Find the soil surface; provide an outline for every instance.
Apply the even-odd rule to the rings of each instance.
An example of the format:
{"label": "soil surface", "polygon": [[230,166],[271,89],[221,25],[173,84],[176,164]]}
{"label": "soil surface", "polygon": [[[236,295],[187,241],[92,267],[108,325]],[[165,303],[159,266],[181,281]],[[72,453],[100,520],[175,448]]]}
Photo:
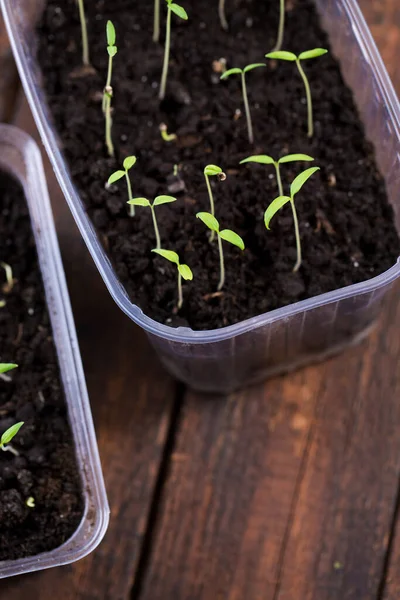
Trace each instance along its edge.
{"label": "soil surface", "polygon": [[[303,63],[311,84],[314,102],[315,136],[311,141],[306,136],[306,104],[303,83],[293,63],[267,61],[263,56],[274,47],[278,21],[278,2],[258,2],[254,0],[227,0],[228,33],[221,30],[215,0],[182,0],[190,18],[186,23],[173,15],[171,61],[166,99],[160,104],[158,96],[163,54],[164,28],[159,45],[152,42],[153,3],[146,0],[95,0],[86,3],[93,74],[79,74],[81,55],[78,13],[75,0],[49,0],[40,27],[39,57],[48,98],[71,174],[89,214],[130,298],[148,315],[161,322],[201,329],[218,328],[279,307],[376,276],[395,264],[400,251],[399,240],[382,178],[376,166],[373,148],[367,140],[350,91],[344,83],[337,62],[331,54]],[[296,257],[293,221],[289,204],[273,219],[269,233],[264,226],[262,214],[278,193],[273,166],[239,165],[240,160],[252,154],[268,154],[276,157],[299,152],[310,154],[321,169],[305,186],[296,198],[304,259],[299,273],[292,272]],[[194,272],[194,280],[184,285],[184,305],[176,316],[176,267],[150,252],[155,245],[149,208],[137,208],[135,219],[127,216],[127,194],[124,179],[107,189],[104,183],[126,156],[134,154],[139,159],[131,172],[133,195],[152,199],[159,194],[176,195],[177,203],[157,207],[162,247],[177,251]],[[209,163],[221,166],[228,176],[225,182],[212,181],[217,214],[222,228],[231,228],[245,239],[245,252],[224,242],[227,281],[222,294],[215,294],[219,277],[217,244],[209,244],[206,227],[194,216],[210,207],[202,169]],[[314,47],[330,47],[311,0],[288,1],[284,48],[298,53]],[[107,18],[116,25],[118,53],[114,60],[113,138],[116,158],[108,158],[104,142],[104,122],[101,103],[107,68],[105,29]],[[267,66],[248,73],[247,81],[255,135],[254,146],[249,145],[238,75],[221,82],[214,61],[225,57],[229,69],[264,60]],[[294,163],[281,166],[285,191],[295,176],[310,164]],[[168,144],[161,139],[159,125],[163,122],[179,139]],[[173,176],[174,165],[179,165],[179,176]],[[162,25],[166,16],[162,5]]]}
{"label": "soil surface", "polygon": [[[24,425],[11,443],[19,456],[15,456],[9,451],[0,453],[0,561],[21,558],[53,549],[68,539],[80,523],[83,513],[83,502],[73,445],[52,334],[28,211],[22,189],[9,175],[0,172],[0,260],[12,266],[14,283],[11,291],[7,289],[4,269],[0,273],[0,299],[7,303],[0,310],[0,334],[1,362],[16,362],[20,366],[0,379],[0,435],[16,422],[23,421]],[[27,506],[27,499],[34,498],[34,507]]]}

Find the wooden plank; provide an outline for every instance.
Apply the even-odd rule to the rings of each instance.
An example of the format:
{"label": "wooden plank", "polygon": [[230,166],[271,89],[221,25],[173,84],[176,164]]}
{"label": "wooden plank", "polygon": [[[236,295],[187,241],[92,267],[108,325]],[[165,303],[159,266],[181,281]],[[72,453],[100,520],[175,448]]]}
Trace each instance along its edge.
{"label": "wooden plank", "polygon": [[[57,226],[91,401],[101,457],[111,509],[111,523],[104,542],[92,555],[74,565],[20,578],[11,579],[0,584],[0,597],[15,600],[27,597],[33,600],[52,600],[56,597],[65,600],[85,599],[122,600],[128,599],[137,566],[166,439],[168,434],[177,386],[160,366],[143,333],[114,304],[98,274],[70,214],[65,201],[56,183],[50,166],[46,160],[47,174]],[[37,137],[29,110],[24,102],[17,122]]]}

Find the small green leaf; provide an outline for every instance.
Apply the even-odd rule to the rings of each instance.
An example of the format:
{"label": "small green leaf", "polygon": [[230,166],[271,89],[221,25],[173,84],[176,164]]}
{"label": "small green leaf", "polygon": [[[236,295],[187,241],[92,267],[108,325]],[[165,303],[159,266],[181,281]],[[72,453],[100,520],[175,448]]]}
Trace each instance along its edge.
{"label": "small green leaf", "polygon": [[136,198],[129,200],[127,203],[131,205],[138,206],[151,206],[151,204],[149,200],[145,198]]}
{"label": "small green leaf", "polygon": [[108,46],[115,46],[116,36],[115,28],[112,22],[111,20],[107,21],[106,29],[107,41]]}
{"label": "small green leaf", "polygon": [[294,180],[291,185],[290,192],[293,198],[300,190],[309,178],[316,172],[321,169],[318,167],[313,167],[301,173]]}
{"label": "small green leaf", "polygon": [[211,213],[205,212],[200,212],[196,214],[196,217],[200,219],[209,229],[218,233],[219,231],[219,224],[217,220]]}
{"label": "small green leaf", "polygon": [[316,48],[311,50],[303,52],[299,55],[299,59],[302,60],[310,59],[318,57],[324,55],[328,53],[328,50],[321,48]]}
{"label": "small green leaf", "polygon": [[242,69],[238,68],[233,68],[226,71],[221,75],[220,79],[222,80],[226,79],[231,75],[236,74],[240,74],[242,73]]}
{"label": "small green leaf", "polygon": [[180,264],[179,266],[178,264],[178,270],[183,279],[187,280],[191,280],[193,279],[193,275],[192,271],[188,265],[184,264]]}
{"label": "small green leaf", "polygon": [[177,199],[174,197],[166,195],[162,195],[158,196],[154,199],[153,206],[155,206],[173,202],[175,202]]}
{"label": "small green leaf", "polygon": [[255,63],[246,66],[243,71],[246,73],[249,71],[250,71],[259,67],[266,67],[266,64],[262,63]]}
{"label": "small green leaf", "polygon": [[117,53],[117,47],[115,46],[108,46],[107,49],[108,54],[112,59]]}
{"label": "small green leaf", "polygon": [[221,238],[240,248],[242,250],[244,250],[245,246],[243,240],[239,235],[232,231],[228,229],[223,229],[219,234]]}
{"label": "small green leaf", "polygon": [[179,17],[184,20],[188,20],[188,16],[184,8],[177,4],[173,3],[169,3],[169,7],[171,10],[173,12]]}
{"label": "small green leaf", "polygon": [[110,185],[121,179],[121,178],[125,176],[125,172],[121,170],[119,170],[110,175],[107,184]]}
{"label": "small green leaf", "polygon": [[0,363],[0,374],[2,374],[14,369],[18,367],[18,365],[13,363]]}
{"label": "small green leaf", "polygon": [[152,252],[156,253],[172,263],[179,265],[179,257],[177,253],[173,251],[166,250],[160,249],[153,249]]}
{"label": "small green leaf", "polygon": [[125,158],[123,162],[123,166],[126,171],[130,170],[135,164],[137,160],[136,157],[137,156],[129,156]]}
{"label": "small green leaf", "polygon": [[204,169],[204,174],[208,176],[214,176],[222,173],[222,169],[218,166],[214,165],[207,165]]}
{"label": "small green leaf", "polygon": [[15,424],[5,431],[2,435],[0,441],[0,445],[3,446],[7,444],[13,439],[20,429],[23,426],[24,422],[20,422]]}
{"label": "small green leaf", "polygon": [[267,155],[255,155],[247,158],[241,161],[240,160],[240,164],[249,163],[270,164],[274,164],[275,162],[273,158]]}
{"label": "small green leaf", "polygon": [[291,198],[286,196],[279,196],[271,203],[265,212],[264,217],[264,222],[267,229],[270,229],[269,225],[272,218],[286,203],[291,201]]}
{"label": "small green leaf", "polygon": [[308,155],[302,154],[290,154],[279,159],[279,164],[290,163],[290,162],[301,161],[307,162],[312,161],[314,161],[314,158]]}
{"label": "small green leaf", "polygon": [[276,52],[272,52],[265,55],[267,59],[268,58],[273,59],[284,60],[293,62],[297,60],[297,56],[293,53],[285,51],[274,51]]}

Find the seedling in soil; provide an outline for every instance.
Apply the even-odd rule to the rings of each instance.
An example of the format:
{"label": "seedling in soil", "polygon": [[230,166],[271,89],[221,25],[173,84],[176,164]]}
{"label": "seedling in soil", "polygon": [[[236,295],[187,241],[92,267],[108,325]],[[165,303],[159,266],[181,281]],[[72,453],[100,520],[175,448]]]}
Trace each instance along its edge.
{"label": "seedling in soil", "polygon": [[270,229],[270,222],[272,218],[286,203],[290,202],[292,209],[295,231],[297,254],[297,260],[293,271],[297,272],[301,265],[302,261],[301,243],[297,213],[295,205],[295,197],[309,178],[316,172],[321,169],[318,167],[313,167],[303,172],[295,178],[291,185],[290,192],[290,196],[279,196],[271,203],[265,212],[264,219],[265,225],[268,230]]}
{"label": "seedling in soil", "polygon": [[285,19],[285,0],[279,0],[280,2],[280,13],[279,24],[277,40],[274,50],[275,51],[280,51],[282,47],[284,35]]}
{"label": "seedling in soil", "polygon": [[321,48],[317,48],[303,52],[297,56],[296,54],[285,51],[280,51],[272,52],[266,55],[266,58],[283,60],[296,63],[298,70],[303,80],[307,98],[308,116],[308,137],[312,137],[314,132],[313,113],[312,97],[309,82],[305,72],[301,64],[301,61],[319,57],[326,54],[328,50]]}
{"label": "seedling in soil", "polygon": [[1,261],[0,266],[4,269],[6,277],[6,283],[2,287],[3,292],[6,294],[10,293],[12,291],[14,284],[13,273],[12,268],[9,264],[2,262]]}
{"label": "seedling in soil", "polygon": [[5,431],[2,435],[0,439],[0,449],[4,451],[9,451],[16,456],[20,456],[18,452],[10,443],[16,435],[22,426],[23,426],[24,422],[18,422]]}
{"label": "seedling in soil", "polygon": [[160,0],[154,0],[154,14],[153,35],[153,41],[157,43],[159,41],[160,31]]}
{"label": "seedling in soil", "polygon": [[[226,175],[219,166],[213,165],[207,165],[204,170],[204,174],[206,182],[210,203],[210,210],[212,215],[215,216],[215,209],[213,196],[211,186],[209,179],[210,176],[217,176],[220,181],[226,181]],[[210,237],[210,242],[214,241],[215,233],[212,229]]]}
{"label": "seedling in soil", "polygon": [[156,250],[161,250],[161,244],[160,237],[155,211],[155,207],[163,204],[175,202],[177,199],[174,197],[165,195],[161,195],[156,197],[152,204],[148,199],[144,198],[135,198],[128,201],[128,204],[135,206],[149,207],[151,211],[154,228],[155,235],[156,239]]}
{"label": "seedling in soil", "polygon": [[219,5],[218,9],[220,22],[222,27],[224,30],[228,30],[228,25],[225,12],[225,0],[219,0]]}
{"label": "seedling in soil", "polygon": [[117,48],[115,44],[116,38],[115,28],[112,22],[108,21],[106,26],[107,46],[107,50],[109,58],[108,65],[108,69],[106,85],[104,89],[103,98],[103,112],[105,116],[105,137],[107,149],[110,156],[114,156],[114,150],[111,132],[112,126],[111,107],[111,103],[113,95],[113,89],[111,85],[112,75],[113,59],[117,52]]}
{"label": "seedling in soil", "polygon": [[271,157],[267,155],[259,155],[251,156],[241,161],[240,160],[240,164],[251,163],[255,163],[267,165],[273,164],[275,168],[278,187],[280,197],[284,195],[282,182],[281,178],[280,167],[281,164],[294,162],[299,161],[306,162],[310,162],[314,160],[312,157],[304,154],[292,154],[283,157],[277,161],[276,161]]}
{"label": "seedling in soil", "polygon": [[171,142],[176,140],[178,135],[174,134],[169,134],[168,131],[167,126],[165,123],[161,123],[159,127],[162,138],[165,142]]}
{"label": "seedling in soil", "polygon": [[30,496],[32,497],[28,497],[26,501],[26,506],[29,508],[35,508],[35,501],[34,497]]}
{"label": "seedling in soil", "polygon": [[81,27],[82,45],[82,59],[84,66],[88,67],[90,66],[89,51],[88,39],[85,12],[84,4],[84,0],[78,0],[79,15]]}
{"label": "seedling in soil", "polygon": [[166,250],[158,248],[151,251],[158,254],[167,260],[177,265],[178,279],[178,300],[177,309],[179,310],[182,306],[183,302],[182,283],[182,278],[185,280],[193,280],[193,274],[189,266],[185,264],[181,264],[177,253],[173,251]]}
{"label": "seedling in soil", "polygon": [[165,96],[169,64],[170,45],[171,35],[171,18],[172,12],[182,19],[187,21],[188,16],[184,8],[170,0],[166,0],[167,6],[166,38],[165,43],[164,58],[162,74],[160,88],[159,99],[163,100]]}
{"label": "seedling in soil", "polygon": [[[129,171],[135,164],[137,160],[135,156],[130,156],[125,158],[123,162],[123,166],[124,170],[118,170],[113,173],[109,178],[107,183],[110,185],[125,177],[127,186],[128,196],[128,200],[132,200],[132,191],[129,173]],[[131,217],[135,217],[135,209],[134,205],[130,205],[129,209],[129,213]]]}
{"label": "seedling in soil", "polygon": [[248,133],[249,142],[252,144],[254,140],[252,122],[248,99],[246,81],[246,73],[250,71],[259,67],[263,67],[267,66],[263,63],[255,63],[247,66],[243,69],[237,68],[233,68],[226,71],[221,75],[220,79],[223,80],[234,74],[240,74],[242,83],[242,92],[245,109],[247,123]]}
{"label": "seedling in soil", "polygon": [[196,215],[209,229],[217,235],[218,239],[218,246],[220,261],[220,278],[217,290],[219,291],[223,288],[225,281],[225,275],[224,258],[222,240],[224,240],[238,247],[243,251],[245,247],[242,238],[234,232],[228,229],[220,230],[219,222],[217,220],[212,214],[205,212],[198,212]]}

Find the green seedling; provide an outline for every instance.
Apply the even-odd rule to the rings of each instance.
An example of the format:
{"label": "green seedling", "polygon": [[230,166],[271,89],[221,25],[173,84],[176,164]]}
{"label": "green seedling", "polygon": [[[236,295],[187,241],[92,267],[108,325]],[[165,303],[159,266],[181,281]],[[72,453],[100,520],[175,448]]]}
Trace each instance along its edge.
{"label": "green seedling", "polygon": [[241,237],[234,232],[228,229],[220,230],[219,222],[217,220],[213,215],[207,212],[198,212],[196,215],[209,229],[217,235],[218,239],[218,246],[220,261],[220,278],[217,290],[221,291],[225,282],[225,275],[224,258],[222,240],[224,240],[238,247],[242,250],[244,250],[245,246]]}
{"label": "green seedling", "polygon": [[113,89],[111,85],[112,75],[113,59],[117,52],[117,48],[115,44],[116,38],[115,28],[112,22],[108,20],[106,28],[107,46],[108,58],[109,56],[108,65],[107,80],[103,95],[103,111],[105,118],[105,137],[107,149],[110,156],[114,156],[114,149],[111,132],[112,126],[111,107],[111,103],[113,95]]}
{"label": "green seedling", "polygon": [[221,75],[220,79],[223,80],[234,74],[241,74],[243,100],[244,104],[247,123],[248,133],[249,142],[252,144],[254,140],[252,122],[248,99],[246,81],[246,73],[250,71],[259,67],[263,67],[267,66],[263,63],[255,63],[247,66],[243,69],[237,68],[233,68],[226,71]]}
{"label": "green seedling", "polygon": [[[128,200],[132,200],[132,191],[130,178],[129,174],[129,170],[134,166],[137,160],[135,156],[130,156],[125,158],[123,162],[123,166],[124,170],[118,170],[111,174],[108,180],[108,185],[112,184],[124,177],[126,178],[127,189],[128,195]],[[129,209],[129,213],[131,217],[135,217],[135,209],[134,205],[130,205]]]}
{"label": "green seedling", "polygon": [[171,142],[176,140],[178,135],[174,134],[169,134],[168,131],[167,126],[165,123],[161,123],[159,127],[162,138],[165,142]]}
{"label": "green seedling", "polygon": [[18,367],[18,365],[13,363],[0,363],[0,374],[3,374],[8,372]]}
{"label": "green seedling", "polygon": [[183,302],[182,283],[182,278],[185,280],[193,280],[193,274],[189,266],[185,264],[181,264],[177,253],[173,251],[166,250],[158,248],[151,251],[156,253],[172,263],[176,264],[177,268],[178,276],[178,302],[177,306],[178,310],[182,307]]}
{"label": "green seedling", "polygon": [[9,264],[2,262],[0,262],[0,266],[4,269],[6,277],[6,284],[4,284],[2,290],[3,288],[4,293],[9,294],[12,290],[14,285],[14,281],[12,268]]}
{"label": "green seedling", "polygon": [[301,61],[319,57],[326,54],[328,50],[321,48],[316,48],[311,50],[303,52],[297,56],[296,54],[285,51],[278,51],[272,52],[266,55],[266,58],[282,60],[292,62],[296,62],[297,67],[303,81],[306,93],[308,112],[308,137],[312,137],[314,132],[313,112],[312,97],[309,82],[305,72],[301,64]]}
{"label": "green seedling", "polygon": [[0,439],[0,449],[4,451],[9,451],[15,456],[19,456],[18,452],[10,443],[17,434],[21,427],[23,426],[24,422],[18,422],[5,431],[2,435]]}
{"label": "green seedling", "polygon": [[26,502],[26,506],[29,508],[35,508],[35,501],[34,497],[31,496],[27,498]]}
{"label": "green seedling", "polygon": [[156,44],[159,40],[160,32],[160,0],[154,0],[154,13],[153,34],[153,40]]}
{"label": "green seedling", "polygon": [[316,172],[320,170],[319,167],[313,167],[303,172],[295,178],[291,185],[290,192],[290,196],[279,196],[271,203],[265,212],[264,217],[265,226],[269,231],[270,227],[270,222],[272,218],[286,203],[290,202],[292,209],[295,232],[297,253],[297,260],[295,265],[293,271],[297,272],[301,265],[302,261],[302,256],[300,234],[296,208],[295,205],[295,197],[309,178]]}
{"label": "green seedling", "polygon": [[88,39],[85,12],[84,4],[84,0],[78,0],[79,15],[81,28],[82,44],[82,59],[84,66],[90,66],[89,51]]}
{"label": "green seedling", "polygon": [[188,20],[188,16],[184,8],[170,0],[166,0],[167,6],[166,36],[165,44],[164,57],[163,67],[160,88],[159,99],[163,100],[165,96],[169,64],[170,47],[171,35],[171,17],[172,13],[176,14],[180,18],[184,20]]}
{"label": "green seedling", "polygon": [[283,157],[277,161],[276,161],[271,157],[267,155],[259,155],[251,156],[241,161],[240,160],[240,164],[251,163],[255,163],[267,165],[273,164],[275,168],[278,187],[279,195],[282,196],[284,195],[282,182],[280,170],[280,165],[285,163],[289,163],[298,161],[305,162],[310,162],[314,160],[312,157],[304,154],[292,154]]}
{"label": "green seedling", "polygon": [[285,19],[285,0],[279,0],[280,2],[280,14],[278,32],[277,41],[275,46],[274,51],[280,51],[282,47],[284,35]]}
{"label": "green seedling", "polygon": [[218,9],[219,17],[221,25],[224,30],[228,30],[228,25],[225,12],[225,0],[219,0],[219,5]]}
{"label": "green seedling", "polygon": [[[211,176],[217,176],[220,181],[226,181],[226,175],[219,166],[213,165],[207,165],[204,169],[204,174],[206,182],[210,203],[210,211],[213,216],[215,216],[215,209],[213,195],[209,178]],[[215,232],[211,229],[210,240],[211,243],[215,237]]]}
{"label": "green seedling", "polygon": [[128,204],[136,206],[150,207],[151,211],[152,217],[155,235],[156,241],[156,250],[161,250],[161,244],[160,237],[155,211],[155,207],[163,204],[175,202],[177,199],[174,197],[165,195],[161,195],[156,197],[152,203],[148,199],[144,198],[135,198],[128,201]]}

